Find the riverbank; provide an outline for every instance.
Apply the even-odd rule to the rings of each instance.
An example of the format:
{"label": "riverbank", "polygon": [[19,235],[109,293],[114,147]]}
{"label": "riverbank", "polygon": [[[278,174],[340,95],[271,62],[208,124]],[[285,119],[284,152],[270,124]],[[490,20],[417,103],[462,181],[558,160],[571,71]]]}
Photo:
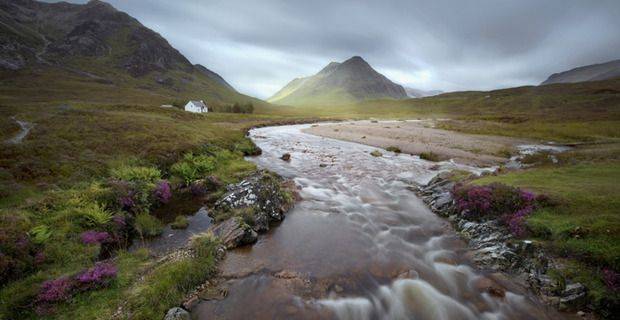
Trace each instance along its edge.
{"label": "riverbank", "polygon": [[435,128],[436,120],[416,120],[414,121],[359,121],[316,125],[304,130],[305,132],[321,136],[364,144],[384,149],[396,148],[404,153],[415,155],[432,156],[436,162],[451,159],[459,163],[480,166],[495,166],[506,162],[511,154],[517,153],[516,146],[531,143],[529,140],[515,138],[485,135],[473,135],[454,132]]}

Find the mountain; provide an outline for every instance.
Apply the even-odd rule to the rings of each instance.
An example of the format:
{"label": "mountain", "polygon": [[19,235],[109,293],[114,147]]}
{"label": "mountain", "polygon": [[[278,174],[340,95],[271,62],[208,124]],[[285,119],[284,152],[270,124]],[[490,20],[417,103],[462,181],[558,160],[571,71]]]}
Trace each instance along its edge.
{"label": "mountain", "polygon": [[22,95],[29,98],[34,96],[46,101],[67,99],[76,100],[114,101],[130,103],[135,101],[162,102],[174,99],[202,99],[215,103],[245,102],[259,100],[240,94],[218,74],[201,65],[194,65],[159,34],[147,28],[137,20],[102,1],[93,0],[83,5],[63,2],[47,3],[30,0],[0,0],[0,96]]}
{"label": "mountain", "polygon": [[424,90],[407,87],[404,87],[405,90],[408,96],[412,98],[417,98],[428,97],[438,95],[443,93],[443,91],[439,90]]}
{"label": "mountain", "polygon": [[361,57],[355,56],[341,63],[331,62],[318,73],[309,77],[295,79],[288,84],[269,99],[269,102],[286,105],[343,104],[366,100],[387,98],[394,99],[405,99],[407,95],[403,87],[395,83],[376,71]]}
{"label": "mountain", "polygon": [[548,79],[540,84],[543,85],[557,83],[570,83],[605,80],[611,79],[620,78],[620,58],[619,60],[615,60],[604,63],[579,67],[568,71],[552,74]]}

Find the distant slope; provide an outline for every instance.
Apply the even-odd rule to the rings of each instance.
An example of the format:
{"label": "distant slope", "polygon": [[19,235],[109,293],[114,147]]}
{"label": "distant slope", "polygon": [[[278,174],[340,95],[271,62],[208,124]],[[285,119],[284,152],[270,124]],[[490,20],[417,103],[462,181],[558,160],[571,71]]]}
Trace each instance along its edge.
{"label": "distant slope", "polygon": [[443,93],[443,91],[439,90],[424,90],[407,87],[404,87],[405,90],[408,96],[412,98],[417,98],[428,97],[438,95]]}
{"label": "distant slope", "polygon": [[404,88],[390,80],[376,71],[361,57],[355,56],[341,63],[332,62],[315,75],[308,77],[295,79],[267,100],[273,103],[288,105],[341,104],[367,100],[388,98],[395,99],[402,99],[407,98]]}
{"label": "distant slope", "polygon": [[609,79],[620,78],[620,58],[619,60],[615,60],[604,63],[579,67],[571,70],[551,75],[548,79],[540,84],[543,85],[557,83],[572,83],[590,81],[608,80]]}
{"label": "distant slope", "polygon": [[60,101],[64,100],[97,102],[154,103],[174,100],[203,99],[215,104],[252,101],[261,104],[260,100],[240,94],[219,75],[203,66],[194,65],[162,37],[127,14],[102,1],[93,0],[83,5],[65,3],[46,3],[30,0],[0,0],[0,41],[3,45],[0,55],[0,102],[12,103],[11,98],[47,101]]}

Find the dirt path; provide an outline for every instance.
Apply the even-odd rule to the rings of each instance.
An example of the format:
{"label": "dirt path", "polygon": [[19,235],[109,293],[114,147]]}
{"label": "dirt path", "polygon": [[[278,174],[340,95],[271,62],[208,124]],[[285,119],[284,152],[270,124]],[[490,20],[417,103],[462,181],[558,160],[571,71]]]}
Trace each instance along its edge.
{"label": "dirt path", "polygon": [[478,135],[471,135],[433,128],[433,121],[427,120],[420,121],[383,121],[379,122],[363,121],[350,122],[346,123],[316,125],[303,131],[311,134],[369,145],[381,148],[392,146],[398,147],[402,152],[417,155],[427,152],[431,152],[439,156],[440,160],[453,159],[458,162],[471,165],[484,166],[496,165],[507,161],[508,152],[514,152],[516,146],[531,143],[530,141],[506,137]]}

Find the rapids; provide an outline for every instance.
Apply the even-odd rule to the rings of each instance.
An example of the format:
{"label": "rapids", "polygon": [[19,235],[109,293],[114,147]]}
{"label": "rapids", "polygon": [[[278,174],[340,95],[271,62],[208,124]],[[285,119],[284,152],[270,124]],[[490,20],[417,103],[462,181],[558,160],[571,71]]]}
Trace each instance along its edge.
{"label": "rapids", "polygon": [[[446,162],[437,165],[414,156],[383,151],[383,157],[373,157],[369,153],[377,148],[310,135],[300,131],[308,124],[254,129],[249,135],[264,152],[260,157],[248,158],[260,167],[274,171],[295,181],[303,198],[280,225],[273,228],[254,245],[230,251],[221,266],[224,285],[228,293],[225,298],[202,301],[192,311],[194,317],[200,319],[436,319],[554,319],[563,317],[543,306],[508,279],[485,274],[472,267],[467,257],[467,247],[447,222],[434,214],[407,187],[414,183],[426,183],[440,171],[457,167],[477,172],[484,170]],[[506,289],[505,297],[494,297],[484,289],[489,284]],[[283,153],[291,153],[291,160],[286,162],[279,159]]]}

